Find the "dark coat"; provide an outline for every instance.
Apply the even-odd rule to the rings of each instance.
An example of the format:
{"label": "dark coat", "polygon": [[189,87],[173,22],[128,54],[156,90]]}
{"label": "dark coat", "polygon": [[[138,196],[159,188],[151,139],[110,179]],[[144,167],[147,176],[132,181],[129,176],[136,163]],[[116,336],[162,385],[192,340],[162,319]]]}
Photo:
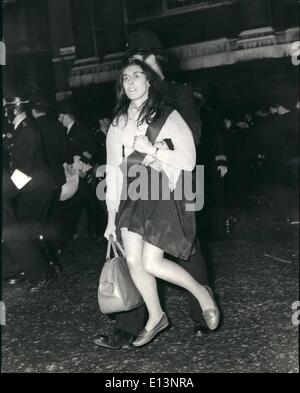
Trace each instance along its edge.
{"label": "dark coat", "polygon": [[42,142],[39,133],[31,121],[27,118],[25,118],[14,131],[11,145],[10,146],[10,165],[11,173],[13,173],[15,169],[18,169],[33,179],[23,187],[22,192],[43,191],[53,191],[56,189],[56,185],[52,176],[51,175],[46,163]]}
{"label": "dark coat", "polygon": [[193,134],[196,147],[199,145],[201,137],[201,120],[197,110],[196,102],[195,101],[192,88],[190,86],[173,82],[169,82],[164,80],[161,86],[161,90],[166,103],[178,111],[190,128]]}
{"label": "dark coat", "polygon": [[[70,129],[67,135],[68,146],[72,157],[76,155],[82,156],[84,152],[89,153],[92,157],[96,155],[97,151],[97,144],[94,138],[89,130],[83,126],[76,122],[75,122]],[[93,159],[91,161],[93,164]]]}
{"label": "dark coat", "polygon": [[18,189],[13,182],[10,177],[10,174],[7,169],[4,169],[2,175],[2,196],[3,200],[7,200],[15,198],[18,195],[19,191]]}
{"label": "dark coat", "polygon": [[197,154],[198,152],[199,163],[204,165],[208,165],[212,167],[215,167],[219,165],[227,166],[227,161],[225,141],[225,129],[221,120],[217,113],[207,102],[203,102],[203,104],[200,108],[199,112],[201,117],[203,127],[202,130],[202,136],[200,145]]}
{"label": "dark coat", "polygon": [[37,128],[40,133],[45,154],[47,164],[50,171],[59,189],[66,181],[63,165],[63,163],[70,161],[70,157],[68,153],[68,149],[66,133],[64,128],[58,120],[51,119],[51,118],[45,115],[35,118],[35,124]]}

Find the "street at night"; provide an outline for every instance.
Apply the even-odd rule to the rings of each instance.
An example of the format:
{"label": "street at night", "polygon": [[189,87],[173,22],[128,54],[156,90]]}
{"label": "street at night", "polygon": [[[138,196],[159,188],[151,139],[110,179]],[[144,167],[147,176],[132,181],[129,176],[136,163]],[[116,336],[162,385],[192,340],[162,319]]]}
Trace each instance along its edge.
{"label": "street at night", "polygon": [[[7,309],[7,325],[3,329],[2,368],[4,372],[130,373],[212,373],[252,372],[257,373],[298,373],[298,326],[292,324],[292,318],[297,308],[293,310],[292,305],[298,298],[298,226],[289,222],[279,222],[268,212],[257,208],[244,213],[226,240],[212,243],[211,247],[217,293],[223,314],[223,322],[220,329],[213,334],[195,339],[192,334],[192,323],[189,318],[187,295],[184,291],[168,286],[165,294],[166,310],[172,321],[173,327],[159,336],[150,344],[140,349],[109,350],[95,346],[92,340],[101,333],[112,331],[115,322],[107,316],[101,315],[97,301],[97,290],[99,274],[105,257],[105,247],[92,240],[80,239],[72,242],[65,251],[62,258],[65,268],[63,275],[52,287],[37,294],[29,294],[24,284],[17,287],[6,285],[4,289],[4,299]],[[295,313],[293,321],[299,324],[299,318]]]}

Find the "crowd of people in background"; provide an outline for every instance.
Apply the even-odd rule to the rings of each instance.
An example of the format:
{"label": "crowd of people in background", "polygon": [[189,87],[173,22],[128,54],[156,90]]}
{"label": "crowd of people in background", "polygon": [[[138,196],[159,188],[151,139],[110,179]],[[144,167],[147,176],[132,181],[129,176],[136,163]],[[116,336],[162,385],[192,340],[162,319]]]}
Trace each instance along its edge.
{"label": "crowd of people in background", "polygon": [[230,169],[227,184],[227,198],[226,203],[229,210],[243,209],[254,203],[264,203],[270,208],[276,209],[281,218],[287,220],[294,220],[298,218],[296,213],[299,169],[299,138],[298,127],[300,106],[298,101],[291,105],[281,104],[259,109],[253,113],[246,113],[238,119],[234,121],[228,118],[224,118],[226,144],[230,165]]}
{"label": "crowd of people in background", "polygon": [[88,235],[100,242],[104,240],[103,236],[106,220],[106,214],[96,196],[92,173],[94,165],[98,162],[100,151],[97,146],[96,139],[88,129],[80,125],[76,119],[76,111],[70,103],[64,103],[60,106],[58,119],[48,115],[48,104],[40,94],[34,94],[30,99],[21,95],[7,96],[3,103],[4,134],[3,139],[3,231],[2,235],[5,260],[9,261],[5,276],[9,283],[27,280],[30,292],[38,291],[52,284],[63,271],[59,256],[61,251],[76,234],[82,212],[86,210],[88,223]]}

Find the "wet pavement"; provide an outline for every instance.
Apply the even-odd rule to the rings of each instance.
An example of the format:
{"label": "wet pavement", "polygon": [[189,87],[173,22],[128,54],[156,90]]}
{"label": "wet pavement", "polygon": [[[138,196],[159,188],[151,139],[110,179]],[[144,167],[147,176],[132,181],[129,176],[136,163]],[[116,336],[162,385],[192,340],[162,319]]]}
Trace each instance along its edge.
{"label": "wet pavement", "polygon": [[[268,373],[272,372],[289,373],[299,372],[298,355],[299,348],[297,324],[292,324],[292,304],[299,299],[298,273],[298,233],[299,225],[284,221],[276,221],[271,215],[252,213],[241,215],[235,227],[226,240],[212,243],[211,250],[215,276],[215,285],[224,317],[221,329],[207,337],[193,338],[187,295],[184,291],[167,285],[166,294],[166,310],[172,321],[173,327],[144,348],[112,351],[95,346],[92,341],[98,334],[112,331],[115,322],[107,316],[100,314],[97,299],[98,280],[105,253],[105,248],[94,240],[84,239],[73,241],[63,253],[62,258],[65,270],[58,282],[52,287],[35,294],[28,293],[25,285],[11,286],[4,284],[3,296],[6,306],[6,325],[2,330],[2,372],[49,373],[130,373],[134,372],[165,373],[171,372],[216,373]],[[294,316],[294,320],[299,323],[299,316]]]}

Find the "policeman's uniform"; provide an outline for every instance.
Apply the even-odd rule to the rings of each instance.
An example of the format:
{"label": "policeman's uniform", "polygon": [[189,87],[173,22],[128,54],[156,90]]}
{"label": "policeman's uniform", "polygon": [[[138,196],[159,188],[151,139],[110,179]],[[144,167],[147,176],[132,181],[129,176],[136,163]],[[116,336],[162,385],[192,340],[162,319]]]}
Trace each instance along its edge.
{"label": "policeman's uniform", "polygon": [[57,187],[47,167],[40,136],[30,120],[26,116],[17,126],[13,133],[12,142],[10,146],[10,170],[12,174],[16,168],[32,178],[24,187],[15,199],[15,207],[16,215],[24,231],[31,239],[36,240],[41,236],[48,238],[48,233],[47,222],[54,199]]}
{"label": "policeman's uniform", "polygon": [[226,235],[226,222],[225,199],[225,183],[218,170],[219,165],[227,168],[227,156],[225,142],[224,127],[218,114],[202,95],[202,98],[199,102],[199,112],[202,122],[202,133],[201,142],[197,151],[198,165],[204,165],[204,206],[199,215],[199,231],[203,240],[208,240],[223,239]]}
{"label": "policeman's uniform", "polygon": [[49,267],[48,262],[35,241],[34,241],[23,231],[14,211],[14,198],[16,198],[20,192],[11,180],[7,169],[4,169],[3,175],[2,206],[2,237],[4,250],[7,252],[10,259],[11,266],[9,270],[15,273],[20,272],[24,272],[26,278],[30,280],[39,280],[42,274],[48,271]]}
{"label": "policeman's uniform", "polygon": [[61,206],[60,197],[62,186],[66,183],[66,178],[63,165],[66,162],[72,161],[68,149],[68,144],[64,128],[59,121],[51,118],[48,115],[44,114],[39,116],[35,119],[34,123],[40,134],[47,165],[50,172],[57,186],[57,191],[53,208],[51,212],[49,224],[51,231],[51,236],[52,244],[56,248],[60,248],[64,240],[63,225],[61,215]]}

